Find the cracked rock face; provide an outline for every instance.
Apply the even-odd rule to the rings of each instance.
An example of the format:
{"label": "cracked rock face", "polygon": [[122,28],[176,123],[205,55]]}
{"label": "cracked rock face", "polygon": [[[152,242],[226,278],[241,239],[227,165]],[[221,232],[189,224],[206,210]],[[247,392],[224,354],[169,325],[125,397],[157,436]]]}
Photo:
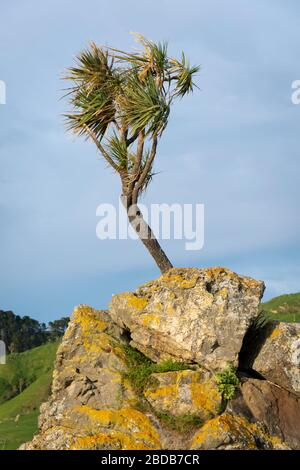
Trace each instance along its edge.
{"label": "cracked rock face", "polygon": [[300,420],[300,398],[281,388],[265,380],[249,379],[242,385],[241,390],[244,401],[248,408],[251,412],[254,419],[264,424],[269,433],[276,435],[294,449],[300,449],[300,430],[299,426]]}
{"label": "cracked rock face", "polygon": [[279,322],[270,322],[262,332],[259,340],[261,344],[258,349],[253,351],[253,357],[250,352],[250,366],[265,378],[272,382],[279,385],[294,394],[300,397],[300,324],[295,324]]}
{"label": "cracked rock face", "polygon": [[237,366],[238,357],[246,331],[253,319],[257,317],[259,303],[264,291],[264,286],[263,282],[240,276],[225,268],[193,269],[174,269],[159,278],[142,286],[134,293],[125,293],[113,296],[110,308],[111,317],[120,326],[130,331],[133,346],[155,361],[170,357],[189,362],[195,362],[211,370],[223,369],[230,362]]}

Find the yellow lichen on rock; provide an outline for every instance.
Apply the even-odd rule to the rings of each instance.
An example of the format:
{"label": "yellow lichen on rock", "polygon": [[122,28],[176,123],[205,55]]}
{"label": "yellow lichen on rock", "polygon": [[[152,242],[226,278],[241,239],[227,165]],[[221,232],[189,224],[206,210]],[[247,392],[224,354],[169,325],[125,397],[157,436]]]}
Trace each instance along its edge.
{"label": "yellow lichen on rock", "polygon": [[224,288],[220,290],[219,293],[223,298],[227,298],[228,296],[228,289],[226,288]]}
{"label": "yellow lichen on rock", "polygon": [[96,328],[99,332],[103,331],[107,327],[108,323],[99,318],[99,314],[101,311],[96,310],[86,305],[80,305],[75,308],[73,315],[73,321],[81,326],[83,333],[91,332],[91,328]]}
{"label": "yellow lichen on rock", "polygon": [[278,337],[278,336],[284,332],[281,326],[282,325],[279,321],[276,325],[275,323],[275,327],[272,331],[270,337],[270,339],[274,339]]}
{"label": "yellow lichen on rock", "polygon": [[106,331],[109,325],[109,320],[107,312],[107,321],[104,320],[106,314],[101,310],[97,310],[85,305],[79,305],[74,310],[72,318],[71,327],[69,327],[66,333],[66,339],[74,336],[74,329],[79,328],[80,334],[80,341],[86,350],[90,353],[94,353],[98,354],[102,352],[113,352],[117,355],[122,355],[122,350],[118,347],[116,343]]}
{"label": "yellow lichen on rock", "polygon": [[146,313],[141,315],[141,321],[144,326],[151,326],[151,324],[156,323],[154,324],[159,324],[160,322],[160,317],[157,315],[149,313],[149,314]]}
{"label": "yellow lichen on rock", "polygon": [[124,298],[126,299],[128,304],[132,307],[139,311],[143,310],[146,306],[148,302],[146,298],[140,297],[137,296],[131,293],[126,293],[128,294],[124,294]]}
{"label": "yellow lichen on rock", "polygon": [[[34,449],[94,449],[143,450],[172,449],[179,441],[185,449],[274,449],[285,448],[278,438],[268,435],[261,426],[229,412],[220,415],[225,406],[216,375],[229,363],[237,368],[245,336],[253,320],[257,317],[259,302],[264,288],[263,283],[239,276],[228,269],[218,267],[209,269],[172,269],[161,277],[142,286],[133,293],[125,293],[113,296],[109,313],[81,305],[76,308],[57,354],[51,398],[41,408],[39,431],[27,448]],[[298,339],[296,328],[285,327],[294,341],[283,345],[282,350],[296,362]],[[270,340],[274,357],[276,340],[281,341],[281,327],[274,330]],[[231,401],[227,409],[233,413],[245,412],[240,402]],[[146,358],[131,349],[137,348]],[[190,444],[190,436],[197,430]]]}
{"label": "yellow lichen on rock", "polygon": [[106,433],[96,435],[80,437],[77,438],[71,448],[71,450],[135,450],[157,450],[151,446],[146,445],[142,440],[138,441],[133,437],[117,431],[114,431],[109,434],[104,434]]}
{"label": "yellow lichen on rock", "polygon": [[204,424],[198,432],[193,436],[191,444],[191,449],[196,450],[223,449],[231,450],[236,449],[245,450],[258,449],[287,449],[288,447],[283,444],[279,438],[268,435],[259,425],[248,422],[246,418],[228,413],[224,414],[211,420]]}
{"label": "yellow lichen on rock", "polygon": [[174,416],[187,415],[197,416],[203,420],[206,420],[218,414],[222,403],[222,397],[213,378],[207,373],[191,370],[184,370],[162,373],[156,373],[151,375],[150,385],[144,390],[144,396],[156,411],[169,414]]}
{"label": "yellow lichen on rock", "polygon": [[144,392],[146,398],[153,403],[159,400],[160,404],[160,408],[163,410],[166,410],[175,403],[178,396],[179,390],[178,382],[175,384],[171,384],[159,387],[156,389],[149,390],[149,389]]}
{"label": "yellow lichen on rock", "polygon": [[195,287],[196,284],[199,278],[199,275],[196,270],[188,269],[183,269],[173,268],[159,278],[158,282],[159,281],[163,283],[169,284],[181,289],[189,289]]}
{"label": "yellow lichen on rock", "polygon": [[204,410],[212,415],[212,416],[216,414],[216,411],[220,409],[222,399],[221,395],[216,386],[215,382],[211,380],[208,380],[202,383],[191,383],[189,386],[191,393],[193,407],[200,410]]}
{"label": "yellow lichen on rock", "polygon": [[252,320],[258,315],[259,302],[265,287],[262,282],[251,280],[224,268],[207,268],[209,269],[172,268],[157,279],[141,286],[133,293],[118,294],[113,296],[110,306],[110,315],[115,323],[130,330],[132,340],[137,348],[149,357],[155,361],[161,361],[167,355],[195,363],[210,370],[221,371],[229,361],[237,367],[239,354],[244,337]]}
{"label": "yellow lichen on rock", "polygon": [[[90,424],[90,428],[91,434],[101,441],[109,442],[110,439],[114,440],[117,435],[122,449],[132,450],[139,449],[161,449],[160,436],[148,417],[144,414],[132,408],[122,408],[118,410],[97,410],[87,406],[82,406],[75,408],[74,412],[85,415],[89,418]],[[88,430],[89,424],[86,424]]]}

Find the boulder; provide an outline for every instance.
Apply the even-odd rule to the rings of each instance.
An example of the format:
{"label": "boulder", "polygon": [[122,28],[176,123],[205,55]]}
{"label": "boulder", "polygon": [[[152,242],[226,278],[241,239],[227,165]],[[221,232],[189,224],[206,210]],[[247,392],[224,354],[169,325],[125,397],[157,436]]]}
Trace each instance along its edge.
{"label": "boulder", "polygon": [[161,445],[158,431],[150,417],[134,408],[137,401],[137,396],[125,376],[127,364],[123,346],[123,331],[113,323],[107,312],[95,310],[83,305],[76,308],[58,351],[53,379],[52,392],[49,401],[40,407],[39,432],[30,443],[23,445],[22,449],[54,450],[75,449],[159,449]]}
{"label": "boulder", "polygon": [[252,368],[266,379],[284,388],[294,394],[300,397],[300,324],[277,322],[270,322],[262,331],[258,340],[258,348],[249,349],[248,368]]}
{"label": "boulder", "polygon": [[250,411],[254,419],[264,424],[270,434],[276,435],[294,449],[300,449],[300,399],[282,388],[263,380],[249,379],[242,384],[241,390],[244,402]]}
{"label": "boulder", "polygon": [[222,397],[218,390],[216,383],[214,379],[209,372],[201,370],[183,370],[181,371],[174,371],[163,373],[156,373],[151,375],[149,384],[144,391],[144,396],[156,412],[169,414],[173,416],[179,416],[188,415],[195,416],[205,421],[219,414],[222,404]]}
{"label": "boulder", "polygon": [[156,450],[161,448],[160,439],[160,435],[147,415],[138,411],[133,408],[122,408],[118,410],[108,410],[104,409],[100,410],[85,405],[66,410],[65,415],[60,415],[59,420],[41,433],[34,437],[33,441],[22,446],[21,450],[137,450]]}
{"label": "boulder", "polygon": [[113,296],[110,306],[110,314],[115,323],[129,331],[132,339],[132,345],[155,361],[170,357],[183,361],[198,363],[210,370],[219,370],[225,368],[228,362],[237,365],[239,354],[245,334],[254,318],[258,315],[258,306],[264,291],[264,286],[263,282],[240,276],[225,268],[191,269],[178,269],[174,268],[155,280],[142,285],[135,293],[125,293]]}
{"label": "boulder", "polygon": [[260,425],[251,423],[241,416],[235,416],[229,413],[224,414],[207,422],[200,430],[196,432],[192,439],[190,448],[193,450],[286,450],[290,448],[287,445],[283,444],[278,437],[270,436]]}

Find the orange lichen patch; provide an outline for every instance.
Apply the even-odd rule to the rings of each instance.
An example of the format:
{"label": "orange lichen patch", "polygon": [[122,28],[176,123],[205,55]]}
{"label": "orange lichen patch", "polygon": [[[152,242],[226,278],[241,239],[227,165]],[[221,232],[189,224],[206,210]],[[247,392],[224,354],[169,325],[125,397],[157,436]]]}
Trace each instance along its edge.
{"label": "orange lichen patch", "polygon": [[149,326],[152,324],[160,325],[161,318],[158,316],[154,314],[148,313],[150,314],[142,314],[140,317],[140,319],[141,323],[145,326]]}
{"label": "orange lichen patch", "polygon": [[135,407],[137,403],[137,397],[130,381],[127,379],[123,377],[122,384],[124,392],[123,395],[123,405],[126,406],[131,407]]}
{"label": "orange lichen patch", "polygon": [[228,296],[228,289],[226,288],[224,288],[220,290],[219,293],[223,298],[227,298]]}
{"label": "orange lichen patch", "polygon": [[85,337],[84,341],[84,345],[86,349],[87,349],[91,352],[98,353],[102,351],[111,352],[112,352],[111,341],[111,337],[108,335],[104,333],[97,335],[96,334],[89,338]]}
{"label": "orange lichen patch", "polygon": [[228,414],[224,414],[207,422],[193,438],[191,447],[192,449],[201,447],[205,442],[207,440],[219,439],[226,435],[230,434],[231,438],[238,440],[241,438],[246,441],[249,449],[254,449],[256,448],[254,436],[252,434],[249,427],[250,427],[249,423],[242,417],[234,417]]}
{"label": "orange lichen patch", "polygon": [[163,406],[165,407],[169,405],[173,405],[171,404],[177,399],[179,391],[178,383],[174,384],[171,384],[163,386],[161,386],[154,390],[146,390],[144,394],[146,398],[150,398],[153,400],[160,399],[158,400],[163,401]]}
{"label": "orange lichen patch", "polygon": [[80,437],[76,439],[74,444],[71,448],[71,450],[100,450],[106,449],[113,450],[111,449],[120,450],[156,450],[156,448],[152,446],[146,445],[141,439],[140,441],[129,435],[115,431],[113,431],[109,434],[104,434],[106,433],[90,436]]}
{"label": "orange lichen patch", "polygon": [[247,287],[252,288],[259,288],[261,285],[261,281],[257,281],[257,280],[245,277],[243,278],[243,282]]}
{"label": "orange lichen patch", "polygon": [[189,388],[191,393],[193,408],[208,412],[212,415],[216,415],[219,408],[221,404],[222,398],[215,384],[210,380],[200,383],[190,383]]}
{"label": "orange lichen patch", "polygon": [[[79,343],[83,344],[85,349],[92,353],[113,352],[118,353],[117,346],[110,336],[105,331],[109,324],[109,323],[103,320],[103,311],[96,310],[86,305],[80,305],[75,308],[73,316],[73,324],[76,329],[77,325],[80,329],[81,334],[78,338]],[[69,330],[69,337],[73,332]],[[68,339],[68,334],[66,336]]]}
{"label": "orange lichen patch", "polygon": [[250,423],[244,418],[240,416],[234,416],[228,413],[224,413],[224,414],[207,422],[195,435],[192,440],[191,449],[199,449],[207,442],[219,442],[224,440],[224,444],[233,443],[243,443],[247,449],[257,449],[256,443],[258,438],[265,443],[268,448],[279,448],[282,443],[280,439],[274,436],[271,436],[264,432],[259,425]]}
{"label": "orange lichen patch", "polygon": [[140,297],[139,297],[131,293],[127,293],[123,295],[129,305],[139,311],[143,310],[146,306],[148,304],[148,300],[146,298]]}
{"label": "orange lichen patch", "polygon": [[221,276],[224,276],[229,278],[233,280],[239,281],[241,284],[245,284],[248,287],[258,287],[261,285],[261,281],[258,281],[254,279],[247,277],[241,276],[234,272],[226,268],[222,267],[214,267],[210,268],[207,268],[206,273],[206,275],[212,279],[215,279]]}
{"label": "orange lichen patch", "polygon": [[[76,412],[86,415],[97,428],[106,429],[108,434],[113,436],[117,432],[122,433],[123,436],[129,434],[133,440],[138,442],[141,441],[146,446],[155,449],[160,449],[160,439],[158,433],[147,416],[140,412],[132,408],[123,408],[119,410],[96,410],[87,406],[80,406],[75,409]],[[125,441],[122,445],[127,445]]]}
{"label": "orange lichen patch", "polygon": [[187,289],[195,287],[199,278],[199,273],[197,269],[181,269],[173,268],[165,274],[159,278],[159,282],[183,289]]}
{"label": "orange lichen patch", "polygon": [[83,333],[91,331],[91,327],[97,328],[97,331],[104,331],[108,324],[108,323],[100,319],[100,311],[92,308],[86,305],[80,305],[75,308],[73,316],[73,322],[79,324],[80,324]]}
{"label": "orange lichen patch", "polygon": [[148,290],[157,291],[159,288],[158,280],[156,279],[147,282],[141,286],[141,290],[147,289]]}
{"label": "orange lichen patch", "polygon": [[212,268],[207,268],[205,272],[207,278],[211,280],[218,278],[225,275],[227,277],[234,278],[238,278],[239,276],[235,273],[234,272],[223,267],[210,267]]}
{"label": "orange lichen patch", "polygon": [[270,336],[271,339],[275,339],[276,338],[283,333],[283,329],[282,328],[281,323],[277,323]]}
{"label": "orange lichen patch", "polygon": [[[202,372],[195,371],[187,370],[170,372],[152,375],[154,382],[144,393],[145,398],[155,407],[163,411],[169,412],[175,416],[186,412],[205,419],[209,419],[219,413],[220,406],[222,402],[222,398],[217,389],[216,385],[212,379],[205,379]],[[157,385],[156,381],[160,382]]]}
{"label": "orange lichen patch", "polygon": [[213,267],[209,268],[206,269],[206,274],[214,278],[217,278],[221,276],[225,276],[230,278],[231,279],[237,279],[237,280],[241,279],[241,276],[227,268],[226,268],[218,266],[217,267]]}

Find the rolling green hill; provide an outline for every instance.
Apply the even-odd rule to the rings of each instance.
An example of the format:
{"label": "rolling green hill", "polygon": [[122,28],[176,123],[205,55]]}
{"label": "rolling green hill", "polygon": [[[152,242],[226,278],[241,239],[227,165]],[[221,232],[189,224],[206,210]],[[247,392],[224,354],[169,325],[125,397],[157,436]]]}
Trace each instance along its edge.
{"label": "rolling green hill", "polygon": [[262,309],[273,319],[282,321],[293,322],[300,322],[300,293],[291,294],[283,295],[274,298],[262,304]]}
{"label": "rolling green hill", "polygon": [[56,351],[59,343],[49,343],[22,353],[8,355],[7,360],[7,365],[0,365],[0,449],[17,449],[21,443],[30,440],[37,429],[37,422],[39,407],[42,402],[46,400],[49,394]]}

